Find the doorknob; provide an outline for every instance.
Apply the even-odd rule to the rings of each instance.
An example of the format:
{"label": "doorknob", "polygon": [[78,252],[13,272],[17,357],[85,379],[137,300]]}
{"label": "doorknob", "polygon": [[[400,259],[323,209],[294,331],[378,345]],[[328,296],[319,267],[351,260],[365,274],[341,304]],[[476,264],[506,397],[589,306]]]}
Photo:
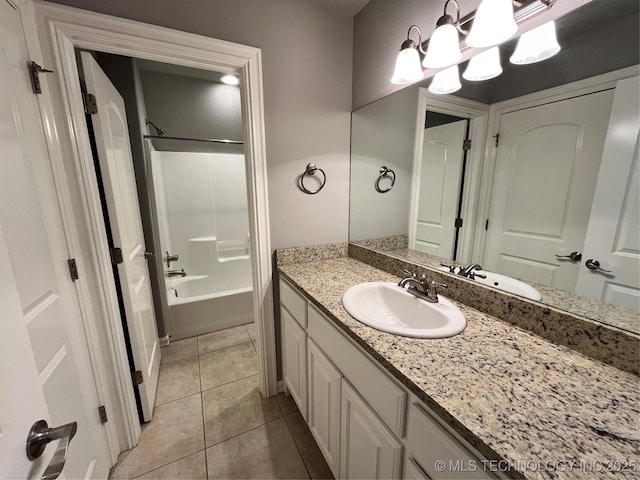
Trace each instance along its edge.
{"label": "doorknob", "polygon": [[575,251],[573,252],[572,252],[568,255],[554,255],[558,258],[567,258],[575,262],[579,262],[582,258],[582,254],[576,251]]}
{"label": "doorknob", "polygon": [[28,434],[26,445],[26,453],[30,461],[40,457],[44,451],[47,444],[55,440],[60,440],[57,448],[50,462],[42,476],[42,480],[53,480],[59,477],[65,464],[70,441],[75,436],[77,429],[77,422],[73,422],[57,427],[50,428],[45,420],[39,420],[33,424]]}
{"label": "doorknob", "polygon": [[605,273],[612,273],[612,271],[601,268],[598,260],[590,259],[588,259],[585,263],[585,265],[588,269],[598,271]]}

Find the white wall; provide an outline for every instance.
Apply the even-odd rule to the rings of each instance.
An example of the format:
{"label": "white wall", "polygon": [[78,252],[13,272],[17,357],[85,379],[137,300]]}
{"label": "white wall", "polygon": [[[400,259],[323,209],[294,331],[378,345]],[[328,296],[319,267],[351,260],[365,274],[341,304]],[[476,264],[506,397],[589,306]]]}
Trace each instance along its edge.
{"label": "white wall", "polygon": [[[261,48],[263,65],[267,154],[272,246],[276,248],[344,241],[348,239],[348,221],[349,163],[353,17],[348,11],[316,0],[192,0],[188,1],[118,0],[55,0],[59,3]],[[326,188],[318,195],[306,195],[297,188],[296,178],[310,161],[325,169],[328,178]]]}
{"label": "white wall", "polygon": [[162,247],[170,253],[179,255],[179,260],[171,268],[184,268],[189,273],[193,266],[189,261],[189,240],[206,237],[216,237],[217,241],[246,241],[248,233],[248,212],[244,155],[182,152],[161,152],[157,151],[153,154],[154,183],[158,208]]}
{"label": "white wall", "polygon": [[[350,240],[357,240],[407,234],[413,172],[414,149],[418,103],[418,88],[409,88],[374,103],[353,113],[352,120],[352,145],[351,162],[350,223],[349,236]],[[386,166],[395,171],[396,180],[392,189],[386,193],[378,193],[374,187],[381,166]]]}

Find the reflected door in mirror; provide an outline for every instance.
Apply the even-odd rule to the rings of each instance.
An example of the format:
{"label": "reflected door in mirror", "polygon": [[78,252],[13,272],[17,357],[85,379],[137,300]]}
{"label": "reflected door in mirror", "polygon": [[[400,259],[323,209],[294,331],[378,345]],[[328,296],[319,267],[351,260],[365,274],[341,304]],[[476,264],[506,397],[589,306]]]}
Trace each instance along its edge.
{"label": "reflected door in mirror", "polygon": [[506,113],[500,117],[500,142],[497,152],[493,194],[484,264],[486,269],[571,292],[575,291],[580,264],[556,258],[556,254],[565,255],[573,250],[582,252],[613,99],[613,91],[609,90]]}

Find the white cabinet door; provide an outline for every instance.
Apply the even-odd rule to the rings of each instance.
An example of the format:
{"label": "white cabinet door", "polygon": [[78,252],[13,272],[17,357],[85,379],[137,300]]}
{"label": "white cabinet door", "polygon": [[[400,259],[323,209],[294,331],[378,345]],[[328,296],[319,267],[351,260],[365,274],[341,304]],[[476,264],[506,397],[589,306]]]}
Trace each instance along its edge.
{"label": "white cabinet door", "polygon": [[[637,76],[619,82],[616,89],[610,122],[588,227],[576,293],[635,310],[640,312],[640,230],[639,225],[640,211],[638,156],[640,145],[640,89]],[[603,268],[612,272],[608,274],[587,268],[584,263],[590,259],[597,260]]]}
{"label": "white cabinet door", "polygon": [[316,441],[335,477],[339,478],[340,440],[340,417],[341,395],[341,383],[342,375],[313,341],[309,338],[308,345],[308,425]]}
{"label": "white cabinet door", "polygon": [[340,478],[347,479],[391,479],[400,478],[402,459],[402,445],[361,398],[347,381],[343,379],[342,384]]}
{"label": "white cabinet door", "polygon": [[151,421],[159,374],[160,350],[147,262],[145,255],[145,245],[134,173],[124,101],[113,85],[89,53],[82,52],[81,57],[88,90],[97,97],[98,113],[92,116],[96,146],[104,188],[114,246],[121,248],[123,260],[118,267],[127,326],[130,336],[135,369],[142,373],[142,383],[138,385],[144,421]]}
{"label": "white cabinet door", "polygon": [[111,464],[104,428],[99,419],[97,393],[77,298],[68,270],[68,250],[41,118],[37,98],[33,92],[27,68],[29,58],[22,21],[31,14],[22,1],[16,6],[0,0],[0,181],[0,478],[41,478],[60,442],[53,441],[36,461],[28,460],[25,447],[28,432],[36,421],[44,419],[52,428],[77,421],[77,431],[69,446],[62,478],[107,478]]}
{"label": "white cabinet door", "polygon": [[282,329],[283,341],[283,369],[284,381],[290,393],[297,405],[304,419],[307,420],[307,334],[285,308],[281,308]]}
{"label": "white cabinet door", "polygon": [[483,266],[488,270],[572,292],[575,290],[580,264],[559,260],[555,255],[567,255],[574,251],[582,251],[613,98],[613,91],[605,91],[503,114],[500,119],[500,133],[493,186],[493,194],[485,256]]}
{"label": "white cabinet door", "polygon": [[463,144],[466,133],[467,119],[456,122],[429,128],[424,131],[422,160],[419,173],[420,183],[418,201],[417,218],[413,219],[415,223],[415,239],[411,239],[410,248],[445,258],[452,258],[454,252],[455,220],[457,216],[461,182],[461,176],[464,153]]}

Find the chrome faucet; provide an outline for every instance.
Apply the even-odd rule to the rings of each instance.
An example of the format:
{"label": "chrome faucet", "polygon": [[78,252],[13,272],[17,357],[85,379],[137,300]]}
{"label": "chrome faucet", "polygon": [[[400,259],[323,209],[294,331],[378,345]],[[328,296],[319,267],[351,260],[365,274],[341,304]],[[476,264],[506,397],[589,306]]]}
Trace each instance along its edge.
{"label": "chrome faucet", "polygon": [[166,272],[168,277],[173,277],[178,276],[183,277],[187,276],[187,274],[184,270],[184,268],[180,270],[169,270]]}
{"label": "chrome faucet", "polygon": [[407,292],[430,303],[439,303],[437,288],[446,288],[446,284],[441,284],[434,281],[429,282],[424,275],[418,275],[408,270],[404,270],[408,277],[402,279],[398,284],[399,288],[403,288],[407,285],[410,285]]}
{"label": "chrome faucet", "polygon": [[466,267],[459,269],[458,275],[474,280],[476,276],[480,278],[486,278],[486,275],[474,272],[476,270],[480,270],[483,268],[479,264],[473,263]]}

